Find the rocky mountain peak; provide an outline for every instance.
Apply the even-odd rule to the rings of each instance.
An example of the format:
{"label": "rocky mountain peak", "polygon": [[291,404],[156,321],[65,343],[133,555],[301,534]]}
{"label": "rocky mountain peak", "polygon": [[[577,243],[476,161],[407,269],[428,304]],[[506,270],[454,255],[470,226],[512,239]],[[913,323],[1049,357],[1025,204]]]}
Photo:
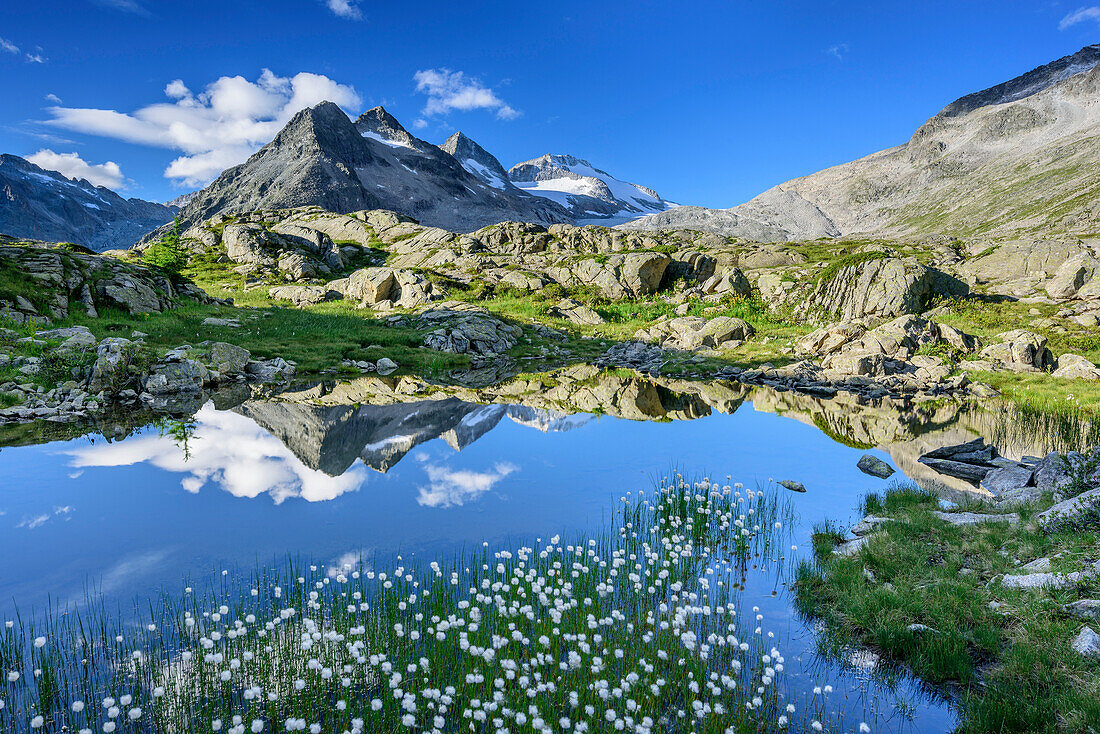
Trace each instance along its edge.
{"label": "rocky mountain peak", "polygon": [[986,106],[1003,104],[1019,100],[1038,93],[1075,75],[1093,69],[1100,60],[1100,44],[1094,44],[1083,48],[1079,51],[1038,67],[1008,81],[962,97],[947,105],[937,116],[949,118],[962,116]]}
{"label": "rocky mountain peak", "polygon": [[674,205],[665,201],[652,189],[620,180],[586,160],[569,154],[547,154],[521,163],[509,169],[508,176],[512,183],[528,193],[550,199],[568,207],[575,218],[580,222],[613,224],[627,221],[641,215],[665,211]]}
{"label": "rocky mountain peak", "polygon": [[422,147],[423,143],[412,135],[402,126],[398,120],[389,113],[381,106],[377,106],[363,113],[354,124],[362,136],[375,139],[385,143],[394,144],[416,149]]}
{"label": "rocky mountain peak", "polygon": [[465,169],[487,184],[499,189],[512,188],[508,175],[498,159],[460,131],[453,133],[439,148],[454,157]]}

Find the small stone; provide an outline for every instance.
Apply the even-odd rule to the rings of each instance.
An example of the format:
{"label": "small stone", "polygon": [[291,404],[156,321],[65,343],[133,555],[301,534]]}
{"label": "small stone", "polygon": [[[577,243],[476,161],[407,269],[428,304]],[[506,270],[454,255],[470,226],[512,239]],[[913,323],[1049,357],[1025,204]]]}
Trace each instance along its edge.
{"label": "small stone", "polygon": [[1080,633],[1076,636],[1072,642],[1072,647],[1078,654],[1088,657],[1092,657],[1100,655],[1100,635],[1090,628],[1086,626],[1081,629]]}
{"label": "small stone", "polygon": [[923,632],[928,632],[935,633],[939,631],[936,629],[923,624],[916,623],[908,625],[907,630],[912,633]]}
{"label": "small stone", "polygon": [[1083,619],[1095,620],[1100,619],[1100,600],[1094,599],[1082,599],[1064,606],[1063,609],[1069,615]]}
{"label": "small stone", "polygon": [[807,491],[804,485],[799,482],[791,480],[781,480],[783,481],[776,482],[781,486],[793,492],[804,493]]}

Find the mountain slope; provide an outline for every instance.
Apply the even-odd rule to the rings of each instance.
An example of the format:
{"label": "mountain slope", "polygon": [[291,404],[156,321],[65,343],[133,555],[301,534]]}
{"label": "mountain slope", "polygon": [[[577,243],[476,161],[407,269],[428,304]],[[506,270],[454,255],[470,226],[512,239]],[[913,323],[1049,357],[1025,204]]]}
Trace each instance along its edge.
{"label": "mountain slope", "polygon": [[381,107],[373,108],[353,123],[336,104],[325,102],[297,114],[273,140],[241,165],[229,169],[202,191],[179,213],[185,225],[195,224],[216,214],[315,205],[338,213],[377,208],[389,209],[413,217],[422,223],[458,231],[469,231],[508,219],[547,224],[570,221],[568,212],[549,201],[493,188],[465,169],[456,159],[439,148],[411,135]]}
{"label": "mountain slope", "polygon": [[73,242],[97,251],[129,247],[148,231],[171,220],[176,208],[134,198],[126,199],[107,188],[95,186],[86,180],[70,179],[56,172],[46,170],[18,156],[3,154],[0,158],[0,233],[39,240]]}
{"label": "mountain slope", "polygon": [[653,189],[619,180],[605,171],[596,168],[588,161],[564,154],[549,154],[513,166],[507,173],[511,182],[528,193],[549,199],[567,208],[575,219],[581,222],[591,222],[603,220],[629,220],[646,214],[665,211],[674,205],[664,201]]}
{"label": "mountain slope", "polygon": [[623,226],[638,229],[679,228],[700,229],[764,240],[791,240],[859,233],[894,235],[935,232],[961,236],[1092,228],[1100,215],[1094,208],[1100,194],[1100,44],[1037,68],[1009,81],[960,98],[926,121],[906,143],[818,173],[788,181],[735,208],[723,210],[681,208]]}

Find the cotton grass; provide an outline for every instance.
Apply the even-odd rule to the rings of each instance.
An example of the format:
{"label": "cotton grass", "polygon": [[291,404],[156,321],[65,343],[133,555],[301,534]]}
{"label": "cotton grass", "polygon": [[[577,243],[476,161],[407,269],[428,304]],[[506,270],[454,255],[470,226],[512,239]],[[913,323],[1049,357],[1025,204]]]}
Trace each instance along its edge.
{"label": "cotton grass", "polygon": [[493,550],[486,546],[452,563],[407,564],[399,557],[382,565],[264,569],[236,582],[224,571],[215,575],[205,590],[167,599],[139,623],[123,625],[102,612],[50,615],[42,631],[8,623],[0,634],[0,670],[10,671],[0,689],[0,730],[19,732],[156,732],[209,734],[416,732],[696,732],[778,731],[810,724],[798,717],[784,690],[784,658],[758,609],[739,609],[738,593],[750,565],[781,562],[791,510],[773,495],[677,477],[650,492],[624,495],[608,532],[567,541],[557,536],[518,548]]}

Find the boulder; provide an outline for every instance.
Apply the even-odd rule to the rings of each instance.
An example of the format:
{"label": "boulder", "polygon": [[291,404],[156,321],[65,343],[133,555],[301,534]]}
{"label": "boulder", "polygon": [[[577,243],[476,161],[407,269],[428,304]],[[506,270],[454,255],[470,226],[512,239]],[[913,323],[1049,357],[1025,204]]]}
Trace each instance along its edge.
{"label": "boulder", "polygon": [[235,262],[272,266],[276,264],[276,260],[273,256],[276,247],[271,240],[270,235],[262,226],[255,224],[231,224],[224,227],[222,237],[222,241],[229,259]]}
{"label": "boulder", "polygon": [[864,318],[855,320],[847,320],[819,328],[803,337],[795,345],[795,351],[799,354],[809,356],[817,355],[826,356],[839,350],[853,341],[863,336],[868,330],[871,319]]}
{"label": "boulder", "polygon": [[966,296],[969,290],[966,284],[944,273],[924,265],[914,258],[883,257],[859,262],[840,268],[833,276],[824,278],[816,285],[809,299],[809,305],[820,309],[830,316],[853,319],[865,316],[891,317],[919,313],[936,296]]}
{"label": "boulder", "polygon": [[222,374],[237,374],[243,372],[251,359],[250,351],[238,346],[223,342],[216,342],[210,346],[209,356],[210,362],[216,371]]}
{"label": "boulder", "polygon": [[822,366],[840,375],[849,376],[877,376],[884,375],[886,370],[884,356],[880,353],[876,353],[861,351],[852,351],[829,355],[822,363]]}
{"label": "boulder", "polygon": [[1048,531],[1068,526],[1072,527],[1087,518],[1096,517],[1100,510],[1100,487],[1085,491],[1076,496],[1057,503],[1037,516],[1038,523],[1041,529]]}
{"label": "boulder", "polygon": [[1079,255],[1065,261],[1055,272],[1051,279],[1044,286],[1045,291],[1051,298],[1061,300],[1074,298],[1084,284],[1092,278],[1099,264],[1096,259],[1088,255]]}
{"label": "boulder", "polygon": [[1051,352],[1046,348],[1047,338],[1021,328],[1001,333],[996,336],[1000,343],[991,344],[981,351],[981,356],[999,362],[1008,369],[1015,371],[1031,371],[1046,370],[1052,367],[1054,362]]}
{"label": "boulder", "polygon": [[432,322],[443,322],[443,326],[427,334],[423,342],[425,347],[439,351],[445,352],[483,356],[495,356],[505,353],[514,347],[522,335],[522,328],[506,323],[484,311],[460,311],[440,310],[421,313],[420,319]]}
{"label": "boulder", "polygon": [[889,477],[896,471],[886,463],[877,457],[870,454],[864,454],[857,463],[857,467],[864,473],[873,476],[884,479]]}
{"label": "boulder", "polygon": [[995,498],[1003,497],[1010,492],[1019,488],[1028,486],[1032,480],[1033,469],[1017,466],[1008,466],[991,469],[981,480],[980,487],[988,492]]}
{"label": "boulder", "polygon": [[127,387],[130,381],[129,368],[135,347],[130,340],[118,337],[107,337],[97,346],[97,356],[93,365],[88,387],[89,391],[93,393],[103,391],[113,394]]}
{"label": "boulder", "polygon": [[268,360],[250,361],[245,368],[248,375],[257,381],[266,382],[284,380],[293,376],[296,371],[295,366],[278,357]]}
{"label": "boulder", "polygon": [[701,283],[700,289],[704,295],[728,296],[747,297],[751,292],[751,285],[741,270],[734,268],[723,274],[715,274]]}
{"label": "boulder", "polygon": [[144,391],[155,397],[161,397],[169,395],[200,393],[205,385],[211,381],[211,375],[204,365],[195,360],[185,359],[154,365],[143,384]]}
{"label": "boulder", "polygon": [[1091,361],[1081,356],[1072,354],[1063,354],[1057,358],[1056,369],[1051,373],[1054,377],[1075,379],[1094,380],[1100,379],[1100,369]]}
{"label": "boulder", "polygon": [[386,357],[383,357],[376,363],[375,368],[378,373],[384,376],[390,374],[398,369],[398,364],[392,360]]}
{"label": "boulder", "polygon": [[327,286],[308,286],[293,285],[289,286],[279,286],[269,289],[269,297],[278,300],[287,300],[297,306],[319,303],[327,299],[331,291]]}
{"label": "boulder", "polygon": [[573,299],[563,299],[549,309],[548,315],[566,319],[575,325],[592,325],[606,323],[606,320],[591,308]]}
{"label": "boulder", "polygon": [[435,289],[431,282],[421,275],[412,271],[382,267],[371,267],[357,270],[349,276],[343,290],[346,297],[356,299],[366,306],[412,308],[428,303],[435,298]]}
{"label": "boulder", "polygon": [[752,336],[754,331],[751,325],[741,319],[723,316],[710,319],[699,317],[684,316],[660,321],[647,329],[642,329],[635,333],[635,338],[667,347],[691,350],[706,348],[734,348]]}

